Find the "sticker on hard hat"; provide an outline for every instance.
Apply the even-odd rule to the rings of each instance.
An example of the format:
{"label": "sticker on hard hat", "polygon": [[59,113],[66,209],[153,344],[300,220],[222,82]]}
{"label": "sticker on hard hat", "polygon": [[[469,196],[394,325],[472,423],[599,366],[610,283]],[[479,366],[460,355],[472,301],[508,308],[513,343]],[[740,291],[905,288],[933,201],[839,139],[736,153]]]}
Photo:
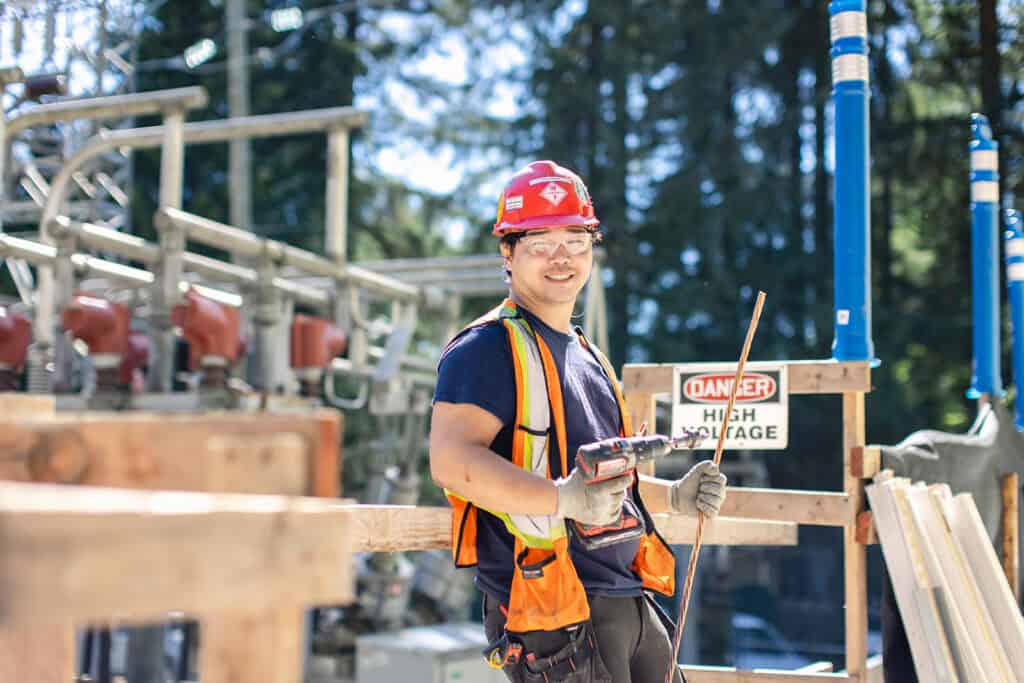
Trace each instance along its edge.
{"label": "sticker on hard hat", "polygon": [[[725,448],[738,449],[785,449],[788,442],[788,413],[787,368],[782,364],[758,362],[747,363],[736,391],[735,403],[726,428]],[[711,433],[711,438],[705,440],[698,449],[711,450],[715,448],[724,419],[727,405],[735,380],[736,365],[731,362],[674,365],[672,416],[672,434],[679,433],[684,429],[707,428]]]}
{"label": "sticker on hard hat", "polygon": [[554,206],[558,206],[564,199],[568,193],[556,183],[551,182],[538,194]]}
{"label": "sticker on hard hat", "polygon": [[505,199],[505,210],[509,211],[521,209],[523,205],[523,195],[517,195],[515,196],[510,196]]}

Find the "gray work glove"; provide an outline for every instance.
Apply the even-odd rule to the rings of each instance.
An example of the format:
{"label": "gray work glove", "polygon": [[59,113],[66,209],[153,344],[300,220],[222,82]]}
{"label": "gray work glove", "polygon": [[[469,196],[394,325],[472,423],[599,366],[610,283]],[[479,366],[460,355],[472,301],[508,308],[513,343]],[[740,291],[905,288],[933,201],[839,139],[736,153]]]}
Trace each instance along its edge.
{"label": "gray work glove", "polygon": [[604,481],[587,484],[582,469],[576,468],[566,477],[560,478],[554,482],[557,492],[557,503],[556,516],[572,519],[587,525],[608,525],[617,519],[626,495],[626,491],[632,483],[632,473]]}
{"label": "gray work glove", "polygon": [[726,488],[727,478],[711,460],[704,460],[693,466],[688,473],[674,483],[671,492],[671,507],[673,512],[696,516],[698,511],[703,512],[708,518],[717,516],[726,496]]}

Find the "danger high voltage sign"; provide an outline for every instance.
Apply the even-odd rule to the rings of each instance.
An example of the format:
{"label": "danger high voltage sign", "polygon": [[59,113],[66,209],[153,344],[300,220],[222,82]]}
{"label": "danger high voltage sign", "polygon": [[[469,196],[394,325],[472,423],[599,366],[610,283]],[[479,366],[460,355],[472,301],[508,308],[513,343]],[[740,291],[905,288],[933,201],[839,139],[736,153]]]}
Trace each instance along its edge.
{"label": "danger high voltage sign", "polygon": [[[753,362],[745,364],[743,377],[738,388],[732,414],[729,419],[724,446],[727,449],[785,449],[788,441],[788,408],[787,369],[785,365],[776,363]],[[678,433],[684,428],[707,427],[711,432],[711,438],[705,440],[699,449],[712,451],[716,447],[731,389],[735,380],[736,365],[732,363],[704,363],[700,364],[679,364],[674,367],[672,433]]]}

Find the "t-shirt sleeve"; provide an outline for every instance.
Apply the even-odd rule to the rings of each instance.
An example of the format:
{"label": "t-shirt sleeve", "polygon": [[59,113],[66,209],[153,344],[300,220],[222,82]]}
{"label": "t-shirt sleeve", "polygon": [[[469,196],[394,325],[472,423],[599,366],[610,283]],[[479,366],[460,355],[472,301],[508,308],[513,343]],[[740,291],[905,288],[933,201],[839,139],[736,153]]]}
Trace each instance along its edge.
{"label": "t-shirt sleeve", "polygon": [[439,365],[434,400],[456,404],[473,404],[493,414],[506,426],[515,421],[515,381],[512,356],[504,326],[489,325],[469,330],[451,346],[442,358]]}

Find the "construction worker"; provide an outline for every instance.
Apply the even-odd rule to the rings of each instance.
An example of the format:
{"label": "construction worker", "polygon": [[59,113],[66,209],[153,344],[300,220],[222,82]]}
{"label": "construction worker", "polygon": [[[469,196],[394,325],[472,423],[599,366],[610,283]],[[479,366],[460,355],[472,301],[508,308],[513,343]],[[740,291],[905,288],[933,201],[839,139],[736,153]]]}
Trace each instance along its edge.
{"label": "construction worker", "polygon": [[[589,485],[573,462],[579,446],[632,432],[614,372],[602,353],[571,324],[576,298],[591,274],[598,223],[588,191],[577,174],[550,161],[534,161],[514,175],[500,196],[495,227],[511,292],[502,305],[465,329],[448,344],[440,359],[431,426],[430,458],[433,480],[445,488],[453,507],[453,557],[457,566],[477,566],[476,581],[484,596],[483,619],[489,646],[485,656],[514,682],[590,681],[647,683],[664,680],[671,660],[670,623],[653,601],[651,593],[674,594],[675,562],[670,550],[655,530],[650,512],[717,515],[725,496],[725,478],[711,461],[701,462],[676,482],[626,475]],[[568,520],[608,528],[606,539],[582,539]],[[627,524],[640,532],[616,543]]]}

